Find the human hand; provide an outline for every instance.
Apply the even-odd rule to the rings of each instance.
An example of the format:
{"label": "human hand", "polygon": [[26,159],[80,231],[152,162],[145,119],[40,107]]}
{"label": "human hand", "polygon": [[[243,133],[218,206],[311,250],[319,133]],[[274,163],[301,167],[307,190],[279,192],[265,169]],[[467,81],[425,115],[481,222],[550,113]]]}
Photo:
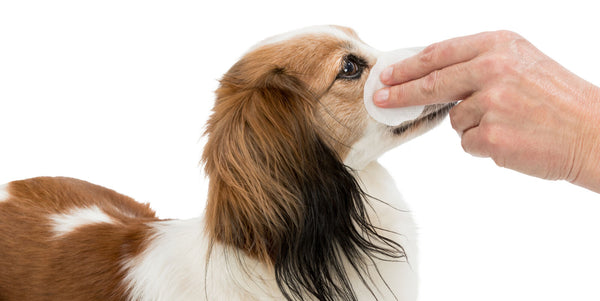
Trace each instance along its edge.
{"label": "human hand", "polygon": [[600,89],[573,74],[545,55],[526,40],[513,32],[499,31],[478,34],[449,40],[431,45],[418,54],[386,69],[381,75],[382,82],[392,87],[381,89],[374,96],[375,104],[381,107],[397,107],[449,102],[463,99],[449,112],[452,125],[461,137],[462,148],[474,156],[491,157],[498,165],[540,178],[556,180],[563,179],[600,193]]}

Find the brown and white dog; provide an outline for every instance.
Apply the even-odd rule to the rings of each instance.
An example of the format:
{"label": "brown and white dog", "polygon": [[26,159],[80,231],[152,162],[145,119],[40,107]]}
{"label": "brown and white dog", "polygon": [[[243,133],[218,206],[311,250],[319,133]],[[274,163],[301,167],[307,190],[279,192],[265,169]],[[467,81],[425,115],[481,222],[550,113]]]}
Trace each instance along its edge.
{"label": "brown and white dog", "polygon": [[0,188],[0,300],[229,300],[415,300],[417,292],[415,228],[411,217],[390,175],[375,161],[382,153],[432,128],[448,113],[450,106],[430,106],[416,119],[395,127],[378,124],[369,117],[363,105],[363,85],[380,52],[364,44],[351,29],[332,26],[307,28],[263,41],[246,53],[222,78],[206,133],[208,140],[203,155],[203,162],[210,181],[208,201],[204,216],[189,220],[159,220],[148,206],[108,189],[75,179],[44,177],[12,182]]}

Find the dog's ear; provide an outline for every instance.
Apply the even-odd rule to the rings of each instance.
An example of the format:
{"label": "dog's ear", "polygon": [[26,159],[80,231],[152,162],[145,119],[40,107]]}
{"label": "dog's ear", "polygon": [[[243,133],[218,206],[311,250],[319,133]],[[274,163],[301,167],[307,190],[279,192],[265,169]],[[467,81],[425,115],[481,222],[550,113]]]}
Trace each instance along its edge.
{"label": "dog's ear", "polygon": [[243,72],[243,60],[233,67],[222,79],[213,111],[206,130],[208,138],[203,155],[206,173],[210,180],[206,217],[211,237],[241,249],[264,262],[273,263],[280,250],[280,242],[286,239],[289,232],[301,229],[304,210],[301,198],[301,189],[298,185],[314,157],[312,146],[318,139],[314,130],[309,129],[312,106],[309,101],[313,98],[298,79],[285,73],[282,69],[274,68],[256,79],[247,76],[248,72]]}
{"label": "dog's ear", "polygon": [[[218,242],[238,249],[274,268],[279,287],[288,300],[301,300],[303,296],[311,294],[319,300],[356,300],[343,264],[346,257],[360,276],[366,274],[367,267],[375,257],[402,259],[405,255],[401,246],[377,233],[368,219],[366,198],[352,173],[324,140],[315,117],[318,100],[298,77],[277,66],[265,66],[242,60],[225,75],[218,90],[214,111],[209,121],[206,132],[208,139],[203,156],[206,172],[210,180],[208,201],[206,209],[206,224],[212,243]],[[363,280],[367,286],[368,278]]]}

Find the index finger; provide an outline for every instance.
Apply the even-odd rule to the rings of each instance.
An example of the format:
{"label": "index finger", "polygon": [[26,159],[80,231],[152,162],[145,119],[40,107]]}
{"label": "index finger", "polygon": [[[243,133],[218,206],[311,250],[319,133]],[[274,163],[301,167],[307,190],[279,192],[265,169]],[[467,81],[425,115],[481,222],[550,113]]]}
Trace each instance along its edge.
{"label": "index finger", "polygon": [[[421,78],[398,85],[387,87],[376,92],[374,97],[374,101],[377,106],[385,108],[402,107],[443,103],[447,103],[463,99],[481,88],[479,82],[475,79],[475,75],[471,66],[472,62],[468,61],[447,67],[440,70],[436,70]],[[383,101],[378,95],[384,92],[388,97]]]}
{"label": "index finger", "polygon": [[400,84],[423,77],[434,71],[471,60],[491,47],[490,38],[490,33],[480,33],[478,34],[451,39],[430,45],[419,53],[402,61],[388,67],[389,69],[381,73],[381,80],[383,84],[391,86]]}

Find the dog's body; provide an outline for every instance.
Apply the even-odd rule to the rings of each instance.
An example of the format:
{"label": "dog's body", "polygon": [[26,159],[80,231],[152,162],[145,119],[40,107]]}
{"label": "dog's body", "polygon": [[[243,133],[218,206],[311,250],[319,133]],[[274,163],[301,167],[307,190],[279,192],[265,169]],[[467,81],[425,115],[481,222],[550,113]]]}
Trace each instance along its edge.
{"label": "dog's body", "polygon": [[[149,208],[111,190],[72,178],[36,178],[12,183],[0,191],[2,205],[0,231],[0,300],[241,300],[284,300],[277,285],[273,271],[263,264],[248,256],[226,258],[227,248],[219,244],[214,246],[207,266],[208,239],[206,235],[203,217],[189,220],[158,220]],[[417,259],[414,223],[391,177],[380,165],[374,162],[358,173],[366,192],[380,200],[385,200],[389,205],[371,201],[374,209],[370,214],[375,225],[403,235],[389,235],[401,241],[411,262],[377,262],[380,272],[399,300],[415,300],[417,286],[416,269]],[[369,300],[374,298],[356,275],[350,279],[358,300]],[[380,300],[395,300],[379,278],[378,286],[381,290],[378,294]],[[152,238],[142,243],[139,238]],[[7,243],[21,245],[17,249]]]}
{"label": "dog's body", "polygon": [[70,178],[35,178],[0,186],[0,300],[408,300],[415,300],[417,293],[417,259],[414,223],[391,177],[376,161],[383,152],[431,128],[444,117],[450,107],[430,106],[418,119],[397,127],[382,126],[370,119],[362,106],[362,87],[369,68],[376,60],[377,52],[361,42],[350,29],[335,27],[317,27],[273,38],[254,47],[225,76],[218,91],[214,112],[207,128],[208,141],[202,158],[211,183],[206,213],[200,218],[182,221],[157,219],[149,207],[105,188]]}

